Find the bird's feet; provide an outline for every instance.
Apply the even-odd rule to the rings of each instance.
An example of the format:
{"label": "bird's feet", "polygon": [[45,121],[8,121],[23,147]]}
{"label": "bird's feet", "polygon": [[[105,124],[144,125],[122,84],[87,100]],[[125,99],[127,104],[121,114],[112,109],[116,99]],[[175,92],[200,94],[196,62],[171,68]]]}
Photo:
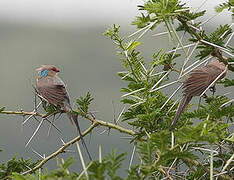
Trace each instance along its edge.
{"label": "bird's feet", "polygon": [[212,92],[213,96],[214,96],[215,91],[216,93],[216,88],[214,84],[213,86],[208,89]]}
{"label": "bird's feet", "polygon": [[203,94],[202,97],[206,99],[208,96],[205,94]]}

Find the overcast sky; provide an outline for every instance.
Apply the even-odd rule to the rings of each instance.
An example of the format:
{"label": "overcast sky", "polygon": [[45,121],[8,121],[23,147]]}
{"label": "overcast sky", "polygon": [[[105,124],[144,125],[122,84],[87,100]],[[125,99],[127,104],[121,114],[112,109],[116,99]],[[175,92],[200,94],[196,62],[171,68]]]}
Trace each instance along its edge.
{"label": "overcast sky", "polygon": [[[104,22],[116,23],[120,22],[124,22],[129,23],[137,13],[137,5],[142,4],[147,0],[0,0],[0,20],[15,22],[24,22],[48,24],[56,24],[60,25],[65,24],[75,24],[73,23],[81,24],[96,24]],[[198,7],[203,4],[202,8],[211,8],[215,7],[219,3],[227,1],[225,0],[183,0],[183,2],[187,2],[194,8]],[[212,15],[212,8],[210,12]]]}
{"label": "overcast sky", "polygon": [[123,20],[127,17],[133,17],[136,15],[137,7],[136,5],[143,1],[141,0],[0,0],[0,19],[5,20],[24,22],[39,22],[44,23],[67,24],[77,22],[82,23],[97,22],[107,21],[115,19],[117,20],[119,19]]}

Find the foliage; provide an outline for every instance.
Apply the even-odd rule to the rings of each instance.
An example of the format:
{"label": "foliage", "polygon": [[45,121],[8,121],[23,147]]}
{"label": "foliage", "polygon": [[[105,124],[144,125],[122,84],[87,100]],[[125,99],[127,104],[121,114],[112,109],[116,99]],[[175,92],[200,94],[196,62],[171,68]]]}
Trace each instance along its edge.
{"label": "foliage", "polygon": [[20,173],[29,169],[29,168],[33,168],[37,163],[38,161],[32,163],[31,161],[33,160],[29,159],[22,159],[24,158],[17,159],[17,155],[16,155],[6,163],[2,163],[0,166],[0,179],[4,179],[3,178],[8,176],[12,174],[14,172]]}
{"label": "foliage", "polygon": [[[115,150],[112,151],[112,152],[108,154],[103,158],[102,162],[96,161],[91,162],[88,166],[89,166],[89,178],[90,180],[95,179],[103,180],[109,178],[107,179],[117,180],[121,180],[122,178],[117,175],[117,170],[119,170],[122,165],[122,161],[123,161],[126,154],[125,153],[117,154]],[[79,179],[84,180],[86,179],[85,175],[81,173],[74,172],[70,172],[69,168],[72,163],[73,165],[74,161],[75,160],[71,157],[66,160],[61,159],[61,160],[57,159],[57,166],[59,168],[55,170],[50,172],[49,173],[47,169],[44,173],[39,172],[38,170],[35,174],[29,175],[24,176],[20,174],[22,171],[14,171],[14,173],[10,177],[16,180],[36,180],[39,178],[42,180],[62,179],[71,180],[79,178]]]}
{"label": "foliage", "polygon": [[234,7],[233,9],[234,5],[234,1],[233,0],[229,0],[224,3],[222,3],[215,8],[217,12],[221,12],[225,9],[228,9],[230,11],[231,9],[234,14]]}
{"label": "foliage", "polygon": [[115,150],[111,150],[113,151],[107,155],[100,163],[100,161],[96,161],[92,162],[92,164],[89,169],[90,173],[89,179],[98,179],[102,180],[106,179],[119,180],[123,179],[121,177],[117,175],[117,170],[119,170],[122,164],[122,160],[123,161],[126,154],[124,153],[117,155]]}
{"label": "foliage", "polygon": [[90,104],[93,100],[93,98],[92,98],[90,93],[88,92],[84,98],[82,97],[81,97],[78,99],[77,100],[78,110],[81,112],[83,112],[79,115],[83,115],[82,114],[82,113],[86,114],[88,113],[88,108]]}
{"label": "foliage", "polygon": [[0,108],[0,113],[5,110],[5,107],[1,107],[3,108]]}
{"label": "foliage", "polygon": [[[205,40],[209,42],[214,43],[217,45],[222,46],[224,45],[224,40],[226,40],[228,36],[232,33],[232,30],[229,25],[225,24],[227,25],[222,26],[222,25],[209,35],[208,35],[203,32],[200,33],[200,36]],[[214,48],[211,46],[207,47],[207,45],[206,45],[202,44],[204,45],[199,45],[198,48],[200,49],[200,53],[196,56],[202,59],[208,56],[213,52]],[[189,39],[192,41],[198,41],[195,39]]]}
{"label": "foliage", "polygon": [[[118,51],[124,70],[118,74],[122,80],[127,82],[128,86],[121,89],[123,93],[121,102],[128,105],[128,110],[123,115],[123,120],[136,129],[136,136],[134,140],[141,163],[137,167],[139,173],[135,174],[139,179],[150,178],[162,178],[167,176],[167,170],[174,166],[175,170],[171,170],[169,176],[178,177],[179,169],[185,165],[187,166],[188,174],[186,178],[197,179],[201,178],[205,179],[209,178],[204,167],[202,159],[207,158],[207,153],[201,150],[209,148],[214,144],[227,147],[227,150],[221,149],[217,156],[217,159],[213,161],[216,169],[220,168],[224,162],[223,156],[228,160],[233,152],[229,142],[225,139],[230,136],[230,128],[234,115],[234,106],[232,103],[223,107],[222,105],[230,100],[226,96],[205,97],[205,104],[199,105],[199,108],[191,112],[185,112],[180,119],[174,132],[174,141],[171,140],[171,133],[169,130],[170,125],[175,113],[177,106],[173,100],[167,101],[168,97],[161,89],[171,78],[168,74],[172,72],[178,73],[175,60],[181,54],[167,53],[162,50],[154,53],[152,62],[148,64],[141,55],[141,51],[136,50],[128,47],[136,42],[118,36],[120,27],[115,26],[111,29],[108,29],[105,35],[114,41],[120,50]],[[202,40],[206,43],[200,43],[197,48],[197,58],[203,59],[211,54],[215,55],[220,53],[215,45],[222,47],[232,31],[229,25],[222,25],[209,34],[205,30],[195,31],[191,26],[191,20],[194,20],[204,15],[205,11],[195,13],[191,12],[184,4],[180,4],[176,0],[168,2],[161,0],[152,0],[139,7],[139,11],[145,11],[133,21],[133,25],[145,31],[139,35],[141,37],[148,29],[152,30],[161,23],[165,23],[164,24],[172,38],[182,45],[176,30],[188,32],[192,37],[188,40],[193,43]],[[226,79],[218,82],[226,87],[232,85],[232,80]],[[197,125],[193,125],[193,118],[202,120]],[[193,24],[194,28],[199,28],[200,22]],[[177,28],[174,27],[176,21],[180,22]],[[161,68],[167,72],[158,73]],[[234,58],[229,58],[228,61],[232,62]],[[197,169],[196,174],[192,170],[193,168]],[[233,49],[229,48],[230,52]]]}

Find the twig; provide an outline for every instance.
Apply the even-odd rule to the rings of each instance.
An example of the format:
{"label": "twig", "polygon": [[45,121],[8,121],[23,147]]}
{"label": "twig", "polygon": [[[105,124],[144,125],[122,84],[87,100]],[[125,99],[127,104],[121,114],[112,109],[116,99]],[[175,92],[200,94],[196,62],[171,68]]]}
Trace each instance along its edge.
{"label": "twig", "polygon": [[155,87],[160,84],[161,81],[168,75],[170,75],[168,74],[172,71],[170,70],[168,71],[158,80],[156,84],[154,84],[150,91],[152,91],[153,92]]}
{"label": "twig", "polygon": [[44,121],[44,118],[43,118],[38,126],[31,137],[30,138],[26,144],[25,147],[27,147],[31,141],[38,131]]}
{"label": "twig", "polygon": [[99,149],[98,153],[99,151],[99,163],[102,163],[102,149],[100,144],[98,148]]}
{"label": "twig", "polygon": [[[68,147],[81,139],[81,138],[82,137],[78,136],[76,137],[70,141],[66,143],[56,151],[50,155],[46,157],[42,161],[41,160],[39,164],[30,170],[23,172],[22,175],[23,175],[34,172],[35,171],[42,167],[46,162],[55,157],[59,154],[64,152],[64,150]],[[93,123],[90,127],[86,129],[82,135],[83,137],[93,130],[98,124],[97,123]]]}
{"label": "twig", "polygon": [[169,83],[161,86],[150,91],[151,92],[153,92],[161,89],[174,84],[178,82],[179,82],[179,80],[175,80],[175,81]]}
{"label": "twig", "polygon": [[86,166],[85,165],[84,159],[82,153],[78,142],[76,142],[77,149],[80,157],[81,162],[83,169],[84,172],[87,180],[89,179]]}
{"label": "twig", "polygon": [[181,74],[180,72],[179,79],[181,77],[183,72],[184,72],[184,68],[189,60],[193,53],[196,49],[199,44],[199,42],[197,42],[195,46],[193,48],[191,52],[188,56],[187,59],[186,57],[183,65],[181,69]]}
{"label": "twig", "polygon": [[164,174],[167,178],[167,179],[172,180],[173,180],[173,179],[168,172],[167,172],[161,167],[159,167],[158,170]]}
{"label": "twig", "polygon": [[[34,114],[33,114],[31,115],[27,118],[27,119],[22,122],[22,125],[24,125],[30,118],[34,116]],[[42,100],[35,108],[33,111],[35,114],[37,109],[42,103]]]}
{"label": "twig", "polygon": [[86,169],[83,170],[78,177],[77,180],[79,180],[87,170],[93,163],[92,161],[86,168]]}
{"label": "twig", "polygon": [[214,168],[213,163],[214,154],[213,149],[213,145],[211,144],[210,158],[210,180],[213,180],[213,176],[214,176],[213,172]]}
{"label": "twig", "polygon": [[[151,35],[153,36],[156,37],[154,36],[159,36],[164,35],[169,33],[170,32],[167,31],[163,32]],[[170,33],[172,32],[171,30]]]}
{"label": "twig", "polygon": [[[193,44],[184,45],[182,49],[182,47],[176,49],[178,50],[191,47],[191,46],[195,46],[197,44],[195,43],[191,43]],[[175,49],[165,52],[168,53],[175,52],[177,50]]]}
{"label": "twig", "polygon": [[[202,164],[195,160],[190,159],[186,158],[183,158],[183,160],[187,163],[191,164],[197,167],[201,167],[205,172],[210,173],[210,170]],[[221,174],[218,176],[222,179],[229,180],[233,180],[232,177],[222,174]],[[216,174],[220,174],[216,171],[213,171],[214,177]]]}
{"label": "twig", "polygon": [[225,172],[224,171],[232,161],[234,158],[234,152],[231,157],[227,162],[223,168],[221,172]]}
{"label": "twig", "polygon": [[175,94],[176,92],[177,94],[177,91],[181,88],[183,84],[181,84],[171,95],[167,100],[162,106],[160,109],[162,110],[165,106],[171,99]]}
{"label": "twig", "polygon": [[120,119],[122,115],[126,108],[126,106],[124,106],[119,115],[116,121],[116,124],[118,124],[118,122]]}
{"label": "twig", "polygon": [[132,151],[132,154],[130,160],[129,167],[129,169],[130,171],[131,167],[133,160],[136,148],[135,144]]}
{"label": "twig", "polygon": [[232,99],[227,102],[221,105],[220,108],[224,107],[225,106],[230,103],[234,102],[234,99]]}

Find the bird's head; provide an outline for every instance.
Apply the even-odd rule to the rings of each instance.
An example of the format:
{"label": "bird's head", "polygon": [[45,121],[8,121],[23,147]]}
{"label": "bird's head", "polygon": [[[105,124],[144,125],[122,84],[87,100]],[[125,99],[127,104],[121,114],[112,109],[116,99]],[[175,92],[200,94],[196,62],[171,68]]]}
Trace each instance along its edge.
{"label": "bird's head", "polygon": [[39,68],[35,70],[39,73],[40,77],[51,76],[55,76],[59,71],[59,69],[53,65],[43,65]]}
{"label": "bird's head", "polygon": [[[210,63],[210,64],[214,66],[215,66],[223,71],[227,68],[226,67],[224,63],[222,62],[217,58]],[[227,61],[227,58],[223,56],[223,60],[226,61]]]}

